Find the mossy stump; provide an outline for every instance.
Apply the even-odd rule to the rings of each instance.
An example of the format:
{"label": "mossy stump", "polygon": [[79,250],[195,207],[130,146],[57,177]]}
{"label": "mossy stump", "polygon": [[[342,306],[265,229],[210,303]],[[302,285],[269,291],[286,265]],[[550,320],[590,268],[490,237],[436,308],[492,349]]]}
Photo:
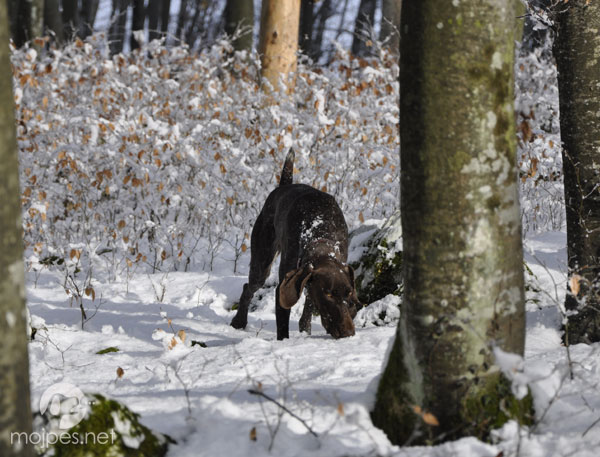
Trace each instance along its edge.
{"label": "mossy stump", "polygon": [[175,442],[167,436],[153,432],[138,421],[140,416],[115,400],[108,399],[99,394],[85,395],[90,407],[88,413],[81,422],[67,430],[54,430],[54,423],[56,418],[46,416],[42,417],[45,422],[44,433],[54,437],[49,443],[54,443],[43,449],[38,449],[39,455],[58,457],[163,457],[167,452],[168,444]]}

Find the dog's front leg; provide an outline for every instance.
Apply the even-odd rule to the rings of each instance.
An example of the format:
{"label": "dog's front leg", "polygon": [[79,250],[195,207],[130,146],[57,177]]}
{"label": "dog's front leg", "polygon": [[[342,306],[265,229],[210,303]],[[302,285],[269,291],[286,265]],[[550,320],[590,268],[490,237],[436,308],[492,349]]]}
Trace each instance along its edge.
{"label": "dog's front leg", "polygon": [[243,287],[243,291],[239,301],[237,312],[231,322],[231,326],[237,329],[244,329],[247,324],[247,320],[249,305],[254,293],[250,288],[247,282]]}
{"label": "dog's front leg", "polygon": [[279,291],[280,285],[278,285],[276,289],[276,316],[277,336],[277,340],[282,340],[289,337],[289,327],[290,311],[289,309],[285,309],[280,306],[279,295]]}
{"label": "dog's front leg", "polygon": [[300,332],[304,332],[308,335],[311,335],[311,323],[313,311],[313,304],[308,293],[305,295],[305,300],[303,312],[299,322],[299,328]]}

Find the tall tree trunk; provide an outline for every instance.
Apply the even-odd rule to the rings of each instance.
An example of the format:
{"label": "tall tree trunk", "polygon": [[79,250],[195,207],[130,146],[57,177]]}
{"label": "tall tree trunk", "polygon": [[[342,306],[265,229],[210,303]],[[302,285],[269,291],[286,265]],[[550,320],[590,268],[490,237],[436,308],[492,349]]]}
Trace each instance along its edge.
{"label": "tall tree trunk", "polygon": [[531,407],[530,395],[519,401],[512,396],[509,383],[500,372],[492,352],[494,346],[511,353],[524,354],[525,323],[521,233],[517,180],[513,80],[515,25],[520,10],[514,0],[462,0],[458,3],[421,0],[403,4],[400,77],[401,131],[401,210],[403,241],[404,295],[400,322],[390,356],[378,388],[373,420],[394,443],[437,441],[471,435],[482,436],[511,417],[525,421]]}
{"label": "tall tree trunk", "polygon": [[168,29],[170,18],[170,14],[171,0],[163,0],[161,7],[161,24],[160,28],[162,36],[166,38],[168,33]]}
{"label": "tall tree trunk", "polygon": [[313,49],[314,50],[313,59],[317,60],[321,57],[323,44],[323,39],[327,20],[333,15],[332,0],[321,0],[319,10],[314,14],[315,20],[315,24],[313,28],[314,32]]}
{"label": "tall tree trunk", "polygon": [[31,39],[42,37],[44,34],[44,0],[31,0]]}
{"label": "tall tree trunk", "polygon": [[351,51],[356,56],[364,56],[369,54],[370,50],[366,43],[369,40],[374,23],[376,4],[376,0],[361,0],[358,12],[355,21],[353,41]]}
{"label": "tall tree trunk", "polygon": [[299,46],[304,54],[312,58],[314,57],[312,35],[313,35],[314,11],[314,0],[301,0]]}
{"label": "tall tree trunk", "polygon": [[565,339],[570,343],[600,341],[600,189],[599,185],[600,175],[600,84],[600,35],[598,31],[600,24],[600,5],[597,1],[573,0],[565,5],[564,11],[558,14],[556,19],[557,33],[554,45],[558,74],[561,138],[563,146],[564,183],[567,226],[567,247],[570,284],[565,306],[570,310],[579,309],[579,313],[569,317]]}
{"label": "tall tree trunk", "polygon": [[124,44],[126,24],[128,0],[112,0],[112,5],[111,24],[109,30],[109,44],[110,50],[113,55],[122,52]]}
{"label": "tall tree trunk", "polygon": [[93,33],[93,29],[96,16],[99,5],[99,0],[84,0],[80,9],[79,28],[79,34],[80,38],[84,39]]}
{"label": "tall tree trunk", "polygon": [[178,14],[176,36],[176,38],[182,42],[185,42],[185,25],[189,16],[188,11],[188,0],[181,0],[179,13]]}
{"label": "tall tree trunk", "polygon": [[382,5],[382,19],[380,33],[380,41],[385,42],[388,49],[396,55],[399,55],[400,43],[400,34],[399,36],[402,0],[383,0]]}
{"label": "tall tree trunk", "polygon": [[149,33],[149,41],[160,38],[160,34],[159,23],[161,8],[161,0],[149,0],[147,8],[148,25]]}
{"label": "tall tree trunk", "polygon": [[9,24],[11,33],[11,37],[16,47],[22,47],[31,37],[31,1],[19,0],[5,0],[7,4],[8,10]]}
{"label": "tall tree trunk", "polygon": [[300,4],[300,0],[263,0],[261,12],[261,25],[259,47],[262,66],[261,73],[263,78],[269,81],[272,87],[277,89],[280,75],[285,75],[295,71],[297,62],[296,55],[298,47],[298,39]]}
{"label": "tall tree trunk", "polygon": [[32,429],[29,390],[29,374],[27,344],[24,275],[18,161],[15,134],[14,106],[12,88],[12,76],[8,49],[9,31],[6,1],[0,1],[0,66],[3,70],[0,79],[0,168],[0,259],[0,335],[2,335],[2,349],[0,355],[0,455],[4,457],[28,457],[33,455],[33,449],[23,438],[20,442],[10,433],[23,433],[30,434]]}
{"label": "tall tree trunk", "polygon": [[62,0],[62,19],[63,23],[64,31],[63,35],[65,40],[71,40],[77,33],[79,29],[79,17],[78,0]]}
{"label": "tall tree trunk", "polygon": [[252,49],[253,39],[252,31],[254,22],[254,4],[253,0],[227,0],[224,12],[224,27],[227,35],[232,36],[239,27],[249,27],[251,31],[245,33],[232,43],[236,50],[245,50],[249,51]]}
{"label": "tall tree trunk", "polygon": [[134,36],[134,32],[144,30],[145,18],[146,16],[145,11],[144,0],[133,0],[132,27],[130,41],[130,46],[132,50],[136,49],[140,47],[140,43],[136,40]]}
{"label": "tall tree trunk", "polygon": [[63,32],[63,26],[62,19],[59,6],[59,0],[44,0],[44,20],[46,29],[46,33],[51,32],[54,36],[54,40],[59,43],[62,42],[64,37]]}

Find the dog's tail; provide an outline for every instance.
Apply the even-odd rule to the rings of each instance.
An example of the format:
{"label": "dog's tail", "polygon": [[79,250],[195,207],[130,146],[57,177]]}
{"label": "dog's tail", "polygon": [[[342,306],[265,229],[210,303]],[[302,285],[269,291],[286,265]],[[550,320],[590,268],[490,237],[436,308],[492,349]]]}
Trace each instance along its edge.
{"label": "dog's tail", "polygon": [[293,149],[290,149],[286,157],[282,170],[279,186],[283,186],[288,185],[293,183],[293,173],[295,154]]}

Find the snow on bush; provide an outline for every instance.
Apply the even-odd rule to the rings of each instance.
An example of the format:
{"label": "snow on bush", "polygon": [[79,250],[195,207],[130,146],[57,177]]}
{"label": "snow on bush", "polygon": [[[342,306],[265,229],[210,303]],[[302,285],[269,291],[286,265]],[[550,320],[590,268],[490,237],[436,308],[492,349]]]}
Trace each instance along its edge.
{"label": "snow on bush", "polygon": [[279,92],[277,105],[270,105],[259,87],[257,56],[233,52],[229,42],[224,40],[198,55],[191,55],[186,47],[167,48],[158,40],[131,54],[110,57],[104,36],[99,35],[38,55],[31,49],[12,50],[21,174],[24,233],[27,265],[31,270],[51,265],[65,274],[65,290],[77,300],[94,295],[93,279],[126,280],[136,272],[148,272],[212,268],[215,259],[227,252],[235,271],[240,255],[248,249],[250,229],[267,195],[276,185],[284,157],[290,146],[296,150],[295,179],[336,195],[351,227],[368,218],[385,218],[397,204],[399,148],[398,117],[398,65],[384,52],[370,61],[352,58],[342,49],[328,68],[314,68],[304,61],[299,64],[294,93]]}
{"label": "snow on bush", "polygon": [[537,232],[549,230],[557,231],[562,229],[565,223],[563,186],[562,181],[562,166],[557,78],[556,66],[551,54],[552,40],[548,37],[543,47],[536,48],[530,53],[519,55],[515,66],[516,82],[516,100],[515,107],[517,115],[518,147],[518,162],[520,178],[522,221],[525,232]]}

